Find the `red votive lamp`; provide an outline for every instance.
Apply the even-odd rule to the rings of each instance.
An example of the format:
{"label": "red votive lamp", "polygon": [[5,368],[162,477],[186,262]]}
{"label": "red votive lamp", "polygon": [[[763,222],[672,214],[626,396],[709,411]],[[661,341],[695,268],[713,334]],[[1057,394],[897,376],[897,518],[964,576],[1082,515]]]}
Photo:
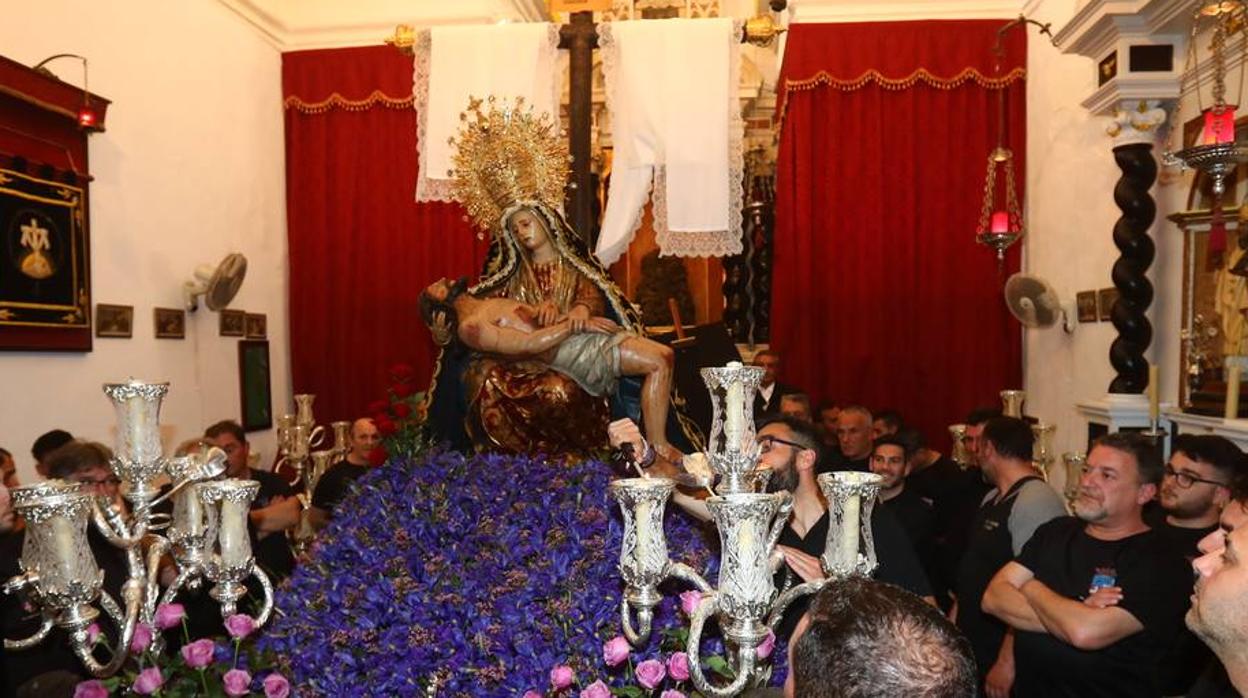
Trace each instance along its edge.
{"label": "red votive lamp", "polygon": [[1216,107],[1204,110],[1204,123],[1202,135],[1202,145],[1208,145],[1230,143],[1235,140],[1235,109],[1230,106],[1224,106],[1220,110]]}
{"label": "red votive lamp", "polygon": [[1009,216],[1007,212],[1003,211],[995,211],[991,217],[990,232],[995,233],[1005,233],[1009,232]]}
{"label": "red votive lamp", "polygon": [[93,109],[88,105],[84,105],[78,110],[77,119],[78,125],[82,128],[86,129],[95,127],[97,118]]}

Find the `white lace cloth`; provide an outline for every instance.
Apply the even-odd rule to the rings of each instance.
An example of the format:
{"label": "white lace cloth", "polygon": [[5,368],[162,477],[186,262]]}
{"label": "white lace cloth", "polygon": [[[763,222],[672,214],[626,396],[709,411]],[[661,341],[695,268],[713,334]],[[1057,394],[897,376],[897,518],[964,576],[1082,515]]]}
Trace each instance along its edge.
{"label": "white lace cloth", "polygon": [[559,123],[559,98],[558,27],[549,23],[520,23],[516,24],[436,27],[419,33],[416,44],[414,76],[414,106],[418,113],[418,142],[419,174],[416,192],[416,201],[452,201],[449,172],[452,167],[453,149],[447,141],[456,135],[460,126],[460,114],[467,109],[470,97],[485,99],[492,95],[501,104],[509,104],[517,97],[523,97],[536,113],[549,113],[554,123]]}
{"label": "white lace cloth", "polygon": [[740,23],[729,18],[623,21],[598,25],[614,151],[607,206],[596,252],[604,264],[611,264],[626,250],[640,224],[641,211],[653,187],[655,236],[662,255],[715,256],[740,253],[743,156],[743,124],[737,90],[739,77]]}

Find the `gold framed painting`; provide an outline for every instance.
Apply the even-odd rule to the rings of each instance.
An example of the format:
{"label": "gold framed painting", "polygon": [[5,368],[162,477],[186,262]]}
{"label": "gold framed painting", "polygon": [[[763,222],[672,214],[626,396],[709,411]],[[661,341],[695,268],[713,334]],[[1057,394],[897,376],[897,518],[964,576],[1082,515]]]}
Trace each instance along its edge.
{"label": "gold framed painting", "polygon": [[219,335],[227,337],[245,337],[245,327],[246,313],[241,310],[227,310],[220,310],[219,317]]}
{"label": "gold framed painting", "polygon": [[267,316],[264,314],[247,313],[245,319],[245,335],[247,339],[267,339]]}
{"label": "gold framed painting", "polygon": [[95,327],[95,336],[102,338],[131,338],[133,334],[133,306],[105,304],[96,304]]}
{"label": "gold framed painting", "polygon": [[185,339],[185,311],[181,309],[165,308],[154,308],[154,321],[155,337],[159,339]]}

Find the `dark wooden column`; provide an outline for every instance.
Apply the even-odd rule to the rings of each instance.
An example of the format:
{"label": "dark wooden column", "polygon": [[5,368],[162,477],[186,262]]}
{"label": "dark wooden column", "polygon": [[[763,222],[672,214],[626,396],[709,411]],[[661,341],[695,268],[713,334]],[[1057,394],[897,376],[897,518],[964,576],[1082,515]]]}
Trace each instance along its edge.
{"label": "dark wooden column", "polygon": [[570,55],[569,143],[572,160],[569,205],[570,223],[592,249],[596,241],[596,227],[593,215],[593,187],[591,167],[592,87],[592,70],[593,52],[597,45],[597,35],[592,11],[572,13],[569,23],[560,28],[560,48],[567,49]]}

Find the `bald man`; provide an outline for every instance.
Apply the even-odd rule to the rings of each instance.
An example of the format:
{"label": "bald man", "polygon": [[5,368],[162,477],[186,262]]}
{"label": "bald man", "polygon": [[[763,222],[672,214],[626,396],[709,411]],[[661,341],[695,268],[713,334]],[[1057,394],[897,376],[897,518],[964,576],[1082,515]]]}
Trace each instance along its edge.
{"label": "bald man", "polygon": [[380,444],[380,436],[377,428],[371,418],[360,418],[353,422],[350,433],[350,450],[344,459],[330,466],[319,480],[314,491],[307,517],[315,530],[323,528],[330,520],[334,509],[344,497],[350,484],[369,470],[371,466],[370,455]]}

